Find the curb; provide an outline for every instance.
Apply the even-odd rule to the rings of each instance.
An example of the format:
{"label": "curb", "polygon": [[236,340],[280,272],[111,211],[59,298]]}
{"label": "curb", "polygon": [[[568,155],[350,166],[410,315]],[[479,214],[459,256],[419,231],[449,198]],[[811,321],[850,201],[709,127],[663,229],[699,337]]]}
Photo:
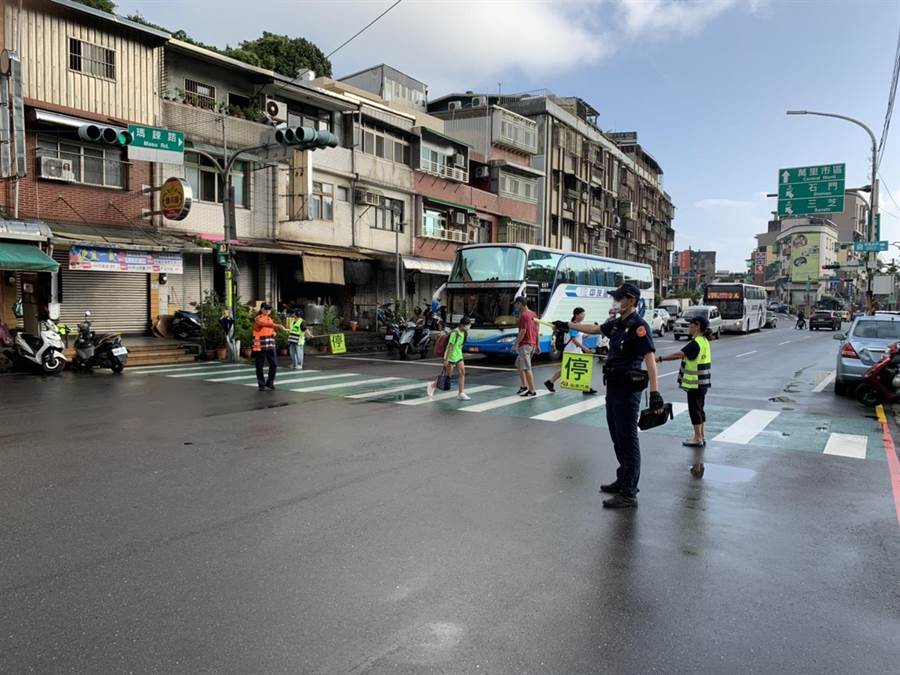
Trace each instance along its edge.
{"label": "curb", "polygon": [[[891,432],[889,423],[882,405],[876,406],[876,414],[879,422],[882,428],[883,438],[888,465],[892,490],[898,523],[900,526],[900,458],[897,453],[897,447],[894,442]],[[897,415],[898,411],[895,409],[893,414]],[[895,424],[897,419],[895,416]]]}

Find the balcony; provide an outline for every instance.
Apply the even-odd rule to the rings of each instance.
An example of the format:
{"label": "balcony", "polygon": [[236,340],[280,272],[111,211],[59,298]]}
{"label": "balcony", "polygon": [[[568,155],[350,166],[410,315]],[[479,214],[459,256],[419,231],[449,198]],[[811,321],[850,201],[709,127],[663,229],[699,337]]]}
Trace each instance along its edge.
{"label": "balcony", "polygon": [[464,183],[468,183],[469,177],[469,173],[467,169],[449,165],[431,160],[421,159],[419,169],[423,172],[443,178]]}
{"label": "balcony", "polygon": [[470,242],[470,233],[464,230],[444,228],[423,227],[420,237],[460,243],[465,244]]}
{"label": "balcony", "polygon": [[604,209],[596,207],[591,207],[590,214],[591,221],[601,224],[603,223]]}
{"label": "balcony", "polygon": [[593,185],[602,186],[603,183],[604,173],[602,168],[597,166],[591,166],[591,181]]}
{"label": "balcony", "polygon": [[218,146],[222,145],[223,135],[223,118],[225,127],[225,137],[230,147],[261,145],[271,138],[272,131],[270,126],[174,101],[163,100],[161,108],[162,126],[174,130],[184,130],[187,139]]}

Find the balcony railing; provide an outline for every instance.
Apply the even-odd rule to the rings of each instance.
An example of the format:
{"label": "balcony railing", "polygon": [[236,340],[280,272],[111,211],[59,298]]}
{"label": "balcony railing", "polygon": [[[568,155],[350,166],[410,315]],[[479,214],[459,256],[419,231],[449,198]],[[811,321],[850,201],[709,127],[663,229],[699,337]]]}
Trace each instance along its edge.
{"label": "balcony railing", "polygon": [[469,181],[469,170],[441,163],[430,160],[422,159],[420,169],[424,172],[444,178],[465,183]]}
{"label": "balcony railing", "polygon": [[469,243],[470,237],[468,231],[454,229],[430,227],[427,226],[422,228],[421,237],[428,238],[461,243]]}
{"label": "balcony railing", "polygon": [[174,101],[162,100],[162,126],[175,130],[184,130],[188,139],[216,145],[222,145],[223,119],[225,126],[225,135],[230,147],[247,146],[261,144],[271,138],[272,130],[270,126]]}
{"label": "balcony railing", "polygon": [[591,166],[591,179],[594,184],[598,185],[602,185],[604,172],[601,168],[596,166]]}

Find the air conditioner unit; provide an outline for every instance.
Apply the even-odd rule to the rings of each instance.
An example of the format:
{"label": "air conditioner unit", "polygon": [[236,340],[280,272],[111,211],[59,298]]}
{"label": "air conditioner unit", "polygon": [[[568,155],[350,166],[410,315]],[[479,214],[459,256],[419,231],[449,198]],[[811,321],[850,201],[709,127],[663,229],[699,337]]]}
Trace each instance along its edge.
{"label": "air conditioner unit", "polygon": [[266,115],[272,120],[276,122],[287,122],[288,111],[286,102],[279,101],[272,99],[266,99],[265,110]]}
{"label": "air conditioner unit", "polygon": [[479,226],[479,220],[478,214],[474,213],[468,213],[468,225],[475,227]]}
{"label": "air conditioner unit", "polygon": [[52,157],[40,157],[40,175],[42,178],[64,182],[74,182],[76,179],[73,169],[73,164],[72,160]]}
{"label": "air conditioner unit", "polygon": [[477,178],[490,178],[490,167],[485,166],[476,168],[475,174]]}
{"label": "air conditioner unit", "polygon": [[466,168],[467,163],[467,159],[465,155],[457,152],[454,156],[454,163],[456,167],[462,168]]}
{"label": "air conditioner unit", "polygon": [[467,213],[464,211],[456,211],[454,220],[455,224],[460,225],[467,225]]}
{"label": "air conditioner unit", "polygon": [[468,234],[468,239],[469,243],[479,243],[479,232],[476,230],[471,230]]}
{"label": "air conditioner unit", "polygon": [[366,191],[368,190],[357,189],[355,192],[355,201],[357,205],[379,206],[380,202],[380,197],[377,193]]}
{"label": "air conditioner unit", "polygon": [[448,110],[450,111],[454,111],[458,110],[462,108],[462,102],[457,100],[453,100],[455,101],[450,101],[448,104]]}
{"label": "air conditioner unit", "polygon": [[487,105],[487,97],[483,96],[476,96],[471,99],[471,103],[472,107],[483,107]]}

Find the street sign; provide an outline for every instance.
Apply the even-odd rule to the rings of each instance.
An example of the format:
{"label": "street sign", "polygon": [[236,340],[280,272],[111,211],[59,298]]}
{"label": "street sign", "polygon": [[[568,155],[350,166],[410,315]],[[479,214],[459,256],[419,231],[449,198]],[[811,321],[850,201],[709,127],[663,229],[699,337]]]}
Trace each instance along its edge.
{"label": "street sign", "polygon": [[170,220],[180,221],[187,217],[191,209],[192,201],[192,189],[190,184],[184,179],[177,177],[169,177],[160,188],[160,203],[163,216]]}
{"label": "street sign", "polygon": [[778,175],[778,215],[791,217],[811,214],[843,212],[844,206],[845,176],[845,164],[831,164],[825,165],[784,169],[780,169]]}
{"label": "street sign", "polygon": [[346,348],[345,337],[343,333],[330,334],[329,337],[330,345],[332,354],[339,354],[346,353],[347,349]]}
{"label": "street sign", "polygon": [[878,252],[887,251],[889,242],[885,241],[860,241],[853,244],[853,250],[856,252]]}
{"label": "street sign", "polygon": [[184,161],[184,133],[167,129],[129,124],[128,129],[132,136],[132,141],[128,148],[128,160],[139,160],[162,163],[182,165]]}
{"label": "street sign", "polygon": [[572,352],[564,352],[563,355],[561,371],[561,386],[566,389],[571,389],[585,392],[590,391],[591,387],[593,362],[593,357],[588,354],[580,354]]}

